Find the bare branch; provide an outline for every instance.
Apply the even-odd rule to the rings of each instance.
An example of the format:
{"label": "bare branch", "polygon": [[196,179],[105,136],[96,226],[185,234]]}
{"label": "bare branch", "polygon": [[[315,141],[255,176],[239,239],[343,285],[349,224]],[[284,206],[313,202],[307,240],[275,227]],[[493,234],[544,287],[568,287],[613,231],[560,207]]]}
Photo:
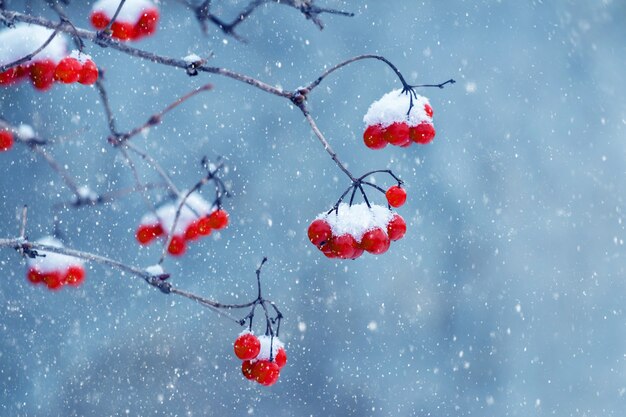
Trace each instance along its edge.
{"label": "bare branch", "polygon": [[[19,59],[4,65],[0,65],[0,73],[1,73],[9,69],[17,66],[30,60],[38,54],[49,45],[59,32],[57,27],[53,32],[43,44],[31,53]],[[62,24],[60,22],[59,26]]]}

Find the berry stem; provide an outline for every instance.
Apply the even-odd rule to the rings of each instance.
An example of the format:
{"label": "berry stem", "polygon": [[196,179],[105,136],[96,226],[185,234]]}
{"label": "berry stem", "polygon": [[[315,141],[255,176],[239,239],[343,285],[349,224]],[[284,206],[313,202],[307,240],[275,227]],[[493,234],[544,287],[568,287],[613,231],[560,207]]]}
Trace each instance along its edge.
{"label": "berry stem", "polygon": [[100,31],[100,34],[105,34],[108,36],[110,33],[112,25],[113,25],[117,18],[122,8],[126,1],[127,0],[120,0],[120,2],[113,16],[110,20],[106,27]]}

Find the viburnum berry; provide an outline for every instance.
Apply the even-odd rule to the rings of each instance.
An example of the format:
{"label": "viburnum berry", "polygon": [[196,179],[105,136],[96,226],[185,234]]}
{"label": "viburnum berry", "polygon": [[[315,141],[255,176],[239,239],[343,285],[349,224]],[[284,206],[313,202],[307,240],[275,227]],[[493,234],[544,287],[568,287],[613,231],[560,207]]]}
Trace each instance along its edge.
{"label": "viburnum berry", "polygon": [[353,257],[349,258],[353,260],[359,258],[364,252],[364,250],[360,247],[358,246],[354,248],[354,251],[352,256]]}
{"label": "viburnum berry", "polygon": [[331,249],[335,254],[337,258],[344,259],[350,259],[353,257],[354,253],[357,243],[353,236],[349,234],[345,234],[340,236],[334,237],[330,243]]}
{"label": "viburnum berry", "polygon": [[57,64],[54,75],[54,79],[63,83],[68,84],[74,83],[79,80],[82,67],[82,64],[76,58],[70,57],[65,57]]}
{"label": "viburnum berry", "polygon": [[197,220],[197,230],[200,236],[207,236],[211,234],[211,221],[209,217],[210,216],[205,216]]}
{"label": "viburnum berry", "polygon": [[156,30],[157,25],[159,17],[159,13],[157,9],[149,9],[144,11],[140,18],[135,26],[134,31],[136,38],[152,35]]}
{"label": "viburnum berry", "polygon": [[225,228],[228,224],[228,214],[224,209],[220,209],[213,212],[209,215],[209,223],[212,228],[218,230]]}
{"label": "viburnum berry", "polygon": [[262,385],[266,386],[270,386],[274,384],[279,378],[280,370],[279,366],[275,362],[271,362],[268,360],[259,360],[253,364],[252,374],[255,380]]}
{"label": "viburnum berry", "polygon": [[364,142],[367,147],[371,149],[381,149],[383,148],[388,144],[384,137],[385,130],[383,129],[381,125],[377,124],[368,126],[365,131],[363,137]]}
{"label": "viburnum berry", "polygon": [[406,224],[404,220],[401,216],[396,213],[389,222],[387,226],[387,230],[390,241],[396,241],[400,239],[405,235],[407,228]]}
{"label": "viburnum berry", "polygon": [[15,67],[10,68],[5,71],[0,73],[0,85],[11,85],[17,82],[21,79],[25,77],[29,74],[28,68],[24,66],[19,65]]}
{"label": "viburnum berry", "polygon": [[61,288],[63,284],[63,277],[59,271],[48,271],[43,274],[43,282],[47,285],[48,289],[57,290]]}
{"label": "viburnum berry", "polygon": [[0,152],[8,151],[9,150],[13,147],[14,142],[13,133],[7,130],[0,130]]}
{"label": "viburnum berry", "polygon": [[92,60],[88,59],[82,65],[80,70],[78,82],[84,85],[92,85],[97,81],[99,73],[98,68]]}
{"label": "viburnum berry", "polygon": [[164,234],[163,227],[159,224],[155,225],[140,225],[136,232],[136,239],[139,243],[143,245],[147,245],[158,237]]}
{"label": "viburnum berry", "polygon": [[254,334],[247,332],[242,334],[235,340],[234,345],[234,350],[235,354],[239,359],[246,360],[250,360],[256,358],[259,353],[261,348],[261,344],[258,338]]}
{"label": "viburnum berry", "polygon": [[427,102],[424,106],[424,110],[427,115],[431,118],[433,117],[433,113],[434,113],[432,108]]}
{"label": "viburnum berry", "polygon": [[308,236],[310,240],[315,246],[319,246],[330,240],[332,233],[331,227],[326,220],[318,219],[313,221],[310,225],[308,229]]}
{"label": "viburnum berry", "polygon": [[85,273],[84,269],[80,266],[70,266],[67,271],[64,278],[64,283],[74,286],[79,286],[83,282],[85,277]]}
{"label": "viburnum berry", "polygon": [[389,143],[393,145],[400,146],[406,145],[407,142],[410,142],[409,132],[410,132],[409,128],[407,124],[403,122],[395,122],[390,125],[386,127],[383,136],[385,140]]}
{"label": "viburnum berry", "polygon": [[327,243],[321,246],[320,249],[324,255],[328,258],[333,259],[338,257],[336,251],[335,253],[333,245],[332,243],[334,238],[332,236],[327,242]]}
{"label": "viburnum berry", "polygon": [[410,138],[415,142],[421,144],[427,144],[431,142],[434,138],[436,134],[434,127],[431,123],[423,122],[410,128]]}
{"label": "viburnum berry", "polygon": [[56,65],[52,60],[42,60],[34,63],[30,66],[30,78],[34,87],[39,90],[42,91],[48,90],[54,83],[54,76]]}
{"label": "viburnum berry", "polygon": [[274,360],[279,369],[282,369],[285,365],[287,361],[287,357],[285,349],[281,347],[276,354]]}
{"label": "viburnum berry", "polygon": [[374,229],[367,231],[363,236],[360,244],[361,248],[370,253],[378,255],[384,253],[389,249],[390,243],[389,237],[387,235],[382,229],[378,228],[374,228]]}
{"label": "viburnum berry", "polygon": [[402,206],[406,202],[407,194],[405,190],[401,187],[397,185],[394,185],[387,190],[385,194],[389,205],[396,208]]}
{"label": "viburnum berry", "polygon": [[35,268],[29,268],[27,275],[28,280],[33,284],[37,284],[43,282],[43,278],[44,276],[40,271]]}
{"label": "viburnum berry", "polygon": [[186,250],[186,245],[184,237],[179,235],[174,235],[172,238],[170,243],[168,247],[168,252],[172,255],[176,256],[180,256],[183,255]]}
{"label": "viburnum berry", "polygon": [[195,221],[188,225],[185,231],[185,235],[184,236],[185,240],[190,241],[197,240],[200,236],[200,234],[198,228],[198,223],[199,222]]}
{"label": "viburnum berry", "polygon": [[123,41],[130,40],[135,38],[135,29],[133,24],[126,22],[116,21],[111,25],[112,37]]}
{"label": "viburnum berry", "polygon": [[90,21],[94,28],[101,30],[105,28],[108,24],[110,20],[108,16],[103,12],[101,11],[96,11],[98,12],[93,12],[90,17]]}
{"label": "viburnum berry", "polygon": [[242,373],[246,379],[250,380],[254,380],[256,378],[253,374],[254,363],[253,363],[249,360],[244,360],[242,363]]}

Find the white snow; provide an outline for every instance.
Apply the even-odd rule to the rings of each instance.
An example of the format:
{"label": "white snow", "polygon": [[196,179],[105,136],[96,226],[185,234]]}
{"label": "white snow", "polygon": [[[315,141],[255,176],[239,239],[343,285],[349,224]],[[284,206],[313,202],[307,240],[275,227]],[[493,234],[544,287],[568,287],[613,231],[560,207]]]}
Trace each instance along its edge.
{"label": "white snow", "polygon": [[[183,235],[190,224],[194,221],[201,217],[209,214],[214,211],[212,206],[197,193],[193,192],[187,199],[181,210],[180,216],[176,225],[174,232],[175,235]],[[161,224],[165,232],[169,233],[175,220],[176,212],[181,200],[179,198],[176,202],[164,204],[156,210],[156,216],[152,213],[148,213],[143,216],[140,222],[141,225],[152,225]],[[181,194],[185,195],[186,191]]]}
{"label": "white snow", "polygon": [[328,222],[334,236],[340,236],[345,234],[349,234],[353,236],[358,243],[364,234],[368,231],[378,227],[387,233],[387,225],[393,216],[393,212],[386,207],[378,205],[373,205],[369,209],[365,203],[355,204],[350,206],[346,203],[340,203],[337,214],[334,209],[329,215],[325,212],[318,215],[316,219],[322,219]]}
{"label": "white snow", "polygon": [[413,107],[408,117],[407,114],[410,104],[410,99],[409,94],[405,94],[399,89],[395,89],[385,95],[378,100],[371,104],[363,119],[367,126],[379,124],[385,127],[390,125],[395,122],[405,122],[410,126],[415,126],[423,122],[427,122],[432,123],[432,119],[425,111],[424,106],[429,103],[427,98],[419,95],[413,99]]}
{"label": "white snow", "polygon": [[[155,4],[148,0],[127,0],[121,9],[116,21],[124,22],[128,22],[133,24],[137,23],[143,13],[148,10],[157,8]],[[92,11],[95,12],[101,11],[111,19],[114,15],[119,5],[120,1],[118,0],[100,0],[93,4]]]}
{"label": "white snow", "polygon": [[89,60],[92,60],[91,56],[87,54],[83,53],[78,50],[74,49],[75,50],[72,50],[69,56],[69,57],[73,58],[77,60],[82,64],[83,64]]}
{"label": "white snow", "polygon": [[164,271],[161,265],[157,264],[145,268],[145,271],[149,274],[154,276],[158,276],[164,274]]}
{"label": "white snow", "polygon": [[[14,28],[6,28],[0,32],[0,65],[8,64],[32,53],[43,45],[52,34],[53,30],[34,25],[24,24],[16,24]],[[57,62],[67,55],[67,43],[64,35],[58,33],[52,41],[41,51],[30,60],[22,65],[37,61],[48,59]]]}
{"label": "white snow", "polygon": [[83,185],[85,186],[80,186],[77,191],[80,197],[85,200],[95,201],[98,197],[97,193],[96,193],[88,187],[90,186]]}
{"label": "white snow", "polygon": [[202,58],[199,56],[193,53],[184,57],[183,60],[189,65],[202,61]]}
{"label": "white snow", "polygon": [[256,358],[256,360],[268,360],[270,357],[270,346],[272,346],[272,355],[274,359],[279,349],[285,345],[276,337],[273,337],[272,343],[270,345],[271,336],[261,335],[263,336],[257,336],[261,344],[261,348],[259,353]]}
{"label": "white snow", "polygon": [[34,138],[35,136],[35,132],[31,125],[24,124],[20,124],[17,128],[17,136],[22,140],[29,140]]}
{"label": "white snow", "polygon": [[[45,257],[28,258],[27,262],[29,267],[34,268],[43,273],[53,272],[55,271],[66,272],[70,266],[82,266],[83,262],[81,259],[73,257],[50,252],[44,251],[37,251],[41,254],[45,254]],[[35,241],[38,243],[49,246],[62,248],[63,244],[58,240],[51,236],[47,236]]]}

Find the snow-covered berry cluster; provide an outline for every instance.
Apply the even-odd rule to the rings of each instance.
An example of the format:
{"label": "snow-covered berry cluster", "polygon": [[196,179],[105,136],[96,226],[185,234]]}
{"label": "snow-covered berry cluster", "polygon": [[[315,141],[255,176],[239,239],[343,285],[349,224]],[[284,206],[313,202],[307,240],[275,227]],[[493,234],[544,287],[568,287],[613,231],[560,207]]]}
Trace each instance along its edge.
{"label": "snow-covered berry cluster", "polygon": [[365,251],[377,255],[384,253],[389,249],[391,241],[400,240],[406,234],[406,224],[403,218],[386,207],[378,205],[369,206],[365,203],[351,205],[342,203],[328,213],[321,213],[310,225],[308,229],[308,236],[311,242],[328,258],[355,259],[361,256]]}
{"label": "snow-covered berry cluster", "polygon": [[70,55],[60,60],[55,69],[54,76],[55,80],[65,84],[78,83],[86,85],[92,85],[97,81],[99,72],[97,67],[89,55],[84,54],[74,49]]}
{"label": "snow-covered berry cluster", "polygon": [[[159,17],[159,11],[156,5],[148,0],[127,0],[122,7],[117,17],[111,26],[111,36],[119,40],[124,41],[130,40],[135,41],[155,33]],[[90,21],[94,28],[101,30],[108,26],[116,11],[120,3],[119,0],[99,0],[93,5],[90,17]]]}
{"label": "snow-covered berry cluster", "polygon": [[[196,192],[189,195],[181,209],[179,217],[175,227],[173,236],[168,247],[168,252],[172,255],[178,256],[183,255],[186,250],[187,242],[194,241],[202,237],[209,236],[213,230],[219,230],[225,228],[228,224],[229,217],[226,211],[208,203]],[[157,209],[155,213],[149,213],[143,216],[136,231],[136,240],[143,245],[148,245],[161,236],[167,236],[175,222],[177,209],[180,205],[180,199],[175,202],[164,204]]]}
{"label": "snow-covered berry cluster", "polygon": [[14,137],[12,132],[8,130],[0,129],[0,152],[4,152],[9,150],[13,147],[14,141]]}
{"label": "snow-covered berry cluster", "polygon": [[[78,258],[45,251],[38,251],[38,255],[34,258],[28,258],[28,268],[27,277],[30,282],[34,284],[43,284],[52,290],[57,290],[66,285],[78,286],[85,280],[85,272],[82,261]],[[62,243],[58,240],[51,236],[47,236],[36,241],[37,243],[54,247],[63,247]]]}
{"label": "snow-covered berry cluster", "polygon": [[408,147],[414,142],[420,144],[426,144],[432,141],[436,133],[432,122],[433,110],[429,103],[427,98],[416,94],[411,91],[404,93],[399,88],[386,94],[380,99],[372,103],[363,119],[366,125],[363,137],[365,145],[371,149],[382,149],[388,144],[403,147]]}
{"label": "snow-covered berry cluster", "polygon": [[251,332],[247,330],[240,334],[234,343],[234,351],[236,356],[242,360],[242,373],[247,379],[255,381],[264,386],[270,386],[277,382],[281,370],[287,362],[287,355],[283,344],[277,337],[266,335],[257,337]]}
{"label": "snow-covered berry cluster", "polygon": [[[0,86],[10,86],[29,77],[35,89],[43,91],[48,90],[54,83],[57,63],[67,55],[67,43],[64,36],[57,34],[44,49],[29,60],[17,66],[8,69],[0,74]],[[38,26],[33,26],[26,24],[16,24],[14,28],[8,28],[0,31],[0,65],[10,64],[30,54],[42,46],[48,39],[54,31]]]}

